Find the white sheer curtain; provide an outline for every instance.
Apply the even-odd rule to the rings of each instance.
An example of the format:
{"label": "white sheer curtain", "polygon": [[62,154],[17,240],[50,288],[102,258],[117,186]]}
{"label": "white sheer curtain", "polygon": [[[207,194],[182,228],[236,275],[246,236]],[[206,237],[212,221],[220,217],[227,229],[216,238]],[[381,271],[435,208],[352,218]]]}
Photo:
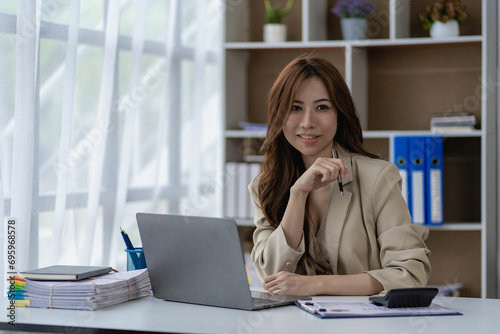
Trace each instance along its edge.
{"label": "white sheer curtain", "polygon": [[[219,0],[114,0],[110,1],[50,0],[3,0],[0,4],[0,217],[2,224],[2,269],[4,273],[53,264],[88,264],[111,265],[118,269],[125,269],[124,245],[119,233],[119,227],[125,228],[136,245],[141,245],[134,214],[141,211],[221,216],[221,195],[220,174],[223,169],[222,64],[222,6]],[[6,226],[9,219],[16,219],[15,268],[11,269],[5,248],[7,244]]]}

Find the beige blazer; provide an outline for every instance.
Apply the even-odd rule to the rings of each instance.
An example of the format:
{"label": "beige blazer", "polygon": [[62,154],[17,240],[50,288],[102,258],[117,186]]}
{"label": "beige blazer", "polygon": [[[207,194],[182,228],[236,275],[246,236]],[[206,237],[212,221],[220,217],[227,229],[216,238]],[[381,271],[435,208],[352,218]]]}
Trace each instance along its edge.
{"label": "beige blazer", "polygon": [[[348,175],[343,179],[344,197],[341,197],[337,181],[331,183],[330,200],[326,216],[317,233],[317,238],[321,252],[330,263],[333,274],[347,275],[367,272],[383,285],[385,291],[395,288],[426,286],[431,270],[429,258],[430,252],[425,244],[429,231],[425,226],[412,224],[410,213],[401,193],[401,179],[397,166],[384,160],[370,158],[339,149],[339,155],[348,170]],[[257,192],[259,176],[248,186],[256,212],[254,219],[256,227],[253,237],[254,245],[251,256],[260,279],[280,271],[295,272],[299,260],[304,253],[305,247],[303,238],[296,250],[288,247],[281,225],[276,228],[271,227],[260,208]]]}

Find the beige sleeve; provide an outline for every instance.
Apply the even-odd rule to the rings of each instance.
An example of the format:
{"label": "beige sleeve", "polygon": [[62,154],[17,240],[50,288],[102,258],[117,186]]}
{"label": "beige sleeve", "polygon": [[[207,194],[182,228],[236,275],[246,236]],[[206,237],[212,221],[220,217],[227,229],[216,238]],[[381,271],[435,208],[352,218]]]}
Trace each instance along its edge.
{"label": "beige sleeve", "polygon": [[425,243],[428,236],[429,230],[424,226],[412,224],[410,215],[401,193],[401,179],[396,166],[390,164],[381,174],[374,188],[373,199],[373,212],[376,219],[377,233],[377,239],[380,250],[380,261],[383,268],[366,272],[382,283],[385,291],[396,288],[411,287],[422,287],[426,285],[431,273],[431,267],[429,259],[430,252]]}
{"label": "beige sleeve", "polygon": [[271,226],[269,222],[265,217],[261,209],[257,192],[258,178],[256,178],[248,187],[255,210],[254,222],[257,227],[253,235],[254,246],[252,250],[251,257],[261,281],[267,276],[281,271],[294,272],[296,271],[298,261],[305,252],[305,246],[303,238],[302,238],[298,247],[295,251],[287,243],[283,230],[280,225],[276,228]]}

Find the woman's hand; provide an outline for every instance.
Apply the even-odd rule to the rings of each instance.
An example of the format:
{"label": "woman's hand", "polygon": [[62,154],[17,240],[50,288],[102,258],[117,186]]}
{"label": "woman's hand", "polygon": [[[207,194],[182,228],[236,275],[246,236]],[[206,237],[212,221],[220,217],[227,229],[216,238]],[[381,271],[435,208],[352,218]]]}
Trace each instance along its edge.
{"label": "woman's hand", "polygon": [[300,296],[331,295],[370,295],[380,293],[384,288],[382,284],[376,279],[367,273],[347,275],[322,275],[306,276],[282,271],[282,272],[265,277],[263,285],[264,289],[270,293]]}
{"label": "woman's hand", "polygon": [[292,187],[293,188],[306,194],[315,189],[321,188],[337,180],[339,174],[343,179],[348,171],[345,167],[341,159],[327,158],[320,157],[302,174]]}
{"label": "woman's hand", "polygon": [[265,277],[264,281],[263,286],[265,290],[271,293],[292,295],[299,296],[307,296],[314,295],[312,284],[312,276],[306,276],[282,271],[272,275]]}

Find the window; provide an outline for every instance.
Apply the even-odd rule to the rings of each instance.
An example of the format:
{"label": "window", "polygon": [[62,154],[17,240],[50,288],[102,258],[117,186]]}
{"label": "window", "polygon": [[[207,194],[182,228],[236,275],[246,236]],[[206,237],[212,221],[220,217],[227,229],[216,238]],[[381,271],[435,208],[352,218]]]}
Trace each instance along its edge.
{"label": "window", "polygon": [[[91,0],[9,0],[0,2],[0,171],[0,216],[5,226],[8,218],[16,221],[16,271],[59,263],[111,265],[124,270],[126,258],[119,228],[125,228],[135,243],[140,244],[135,217],[136,212],[153,212],[216,216],[221,214],[223,131],[221,94],[222,86],[222,7],[218,0],[123,0],[119,1]],[[4,259],[4,272],[9,271]]]}

